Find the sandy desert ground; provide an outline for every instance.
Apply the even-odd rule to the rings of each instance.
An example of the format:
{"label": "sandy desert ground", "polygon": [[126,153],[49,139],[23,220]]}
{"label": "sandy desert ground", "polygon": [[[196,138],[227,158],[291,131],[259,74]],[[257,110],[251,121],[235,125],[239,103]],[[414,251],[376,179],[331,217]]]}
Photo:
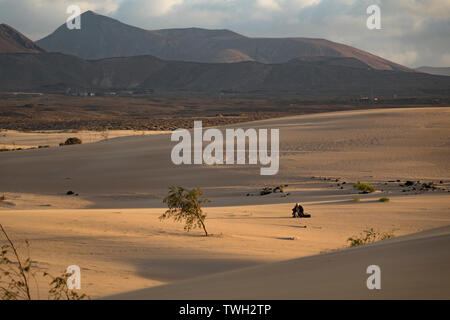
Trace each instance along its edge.
{"label": "sandy desert ground", "polygon": [[81,139],[83,143],[92,143],[109,139],[126,136],[147,135],[169,133],[162,131],[134,130],[116,130],[94,131],[82,130],[40,131],[35,131],[25,132],[14,130],[4,130],[0,132],[0,150],[3,149],[13,150],[21,148],[22,149],[29,149],[43,147],[55,147],[64,142],[69,138],[74,137]]}
{"label": "sandy desert ground", "polygon": [[[349,249],[318,255],[240,269],[233,271],[206,276],[112,296],[107,299],[184,299],[188,298],[206,300],[211,298],[211,288],[221,288],[214,291],[213,298],[227,300],[250,300],[255,299],[262,300],[273,299],[296,300],[321,299],[450,299],[450,276],[448,272],[450,261],[448,250],[450,243],[450,228],[447,226]],[[375,264],[381,268],[381,290],[368,290],[366,284],[368,274],[363,271]]]}
{"label": "sandy desert ground", "polygon": [[[204,292],[194,290],[211,277],[211,285],[207,298],[230,297],[230,291],[221,291],[220,284],[227,278],[239,283],[251,268],[264,268],[254,274],[264,274],[270,270],[272,277],[268,283],[273,294],[270,298],[286,298],[279,289],[289,283],[283,274],[295,267],[299,260],[285,270],[281,261],[320,254],[315,266],[322,265],[335,250],[347,247],[346,239],[369,228],[399,236],[450,225],[450,143],[450,108],[426,108],[349,111],[291,117],[234,125],[241,128],[280,128],[280,170],[278,176],[259,176],[259,166],[174,166],[169,155],[173,146],[169,135],[123,137],[82,145],[0,153],[0,193],[6,196],[0,204],[0,221],[17,241],[29,239],[32,246],[31,254],[38,267],[56,273],[73,264],[81,266],[83,291],[96,298],[119,294],[121,298],[148,298],[167,297],[172,292],[174,298],[206,297]],[[164,212],[162,201],[170,185],[201,187],[212,202],[206,209],[208,231],[213,235],[205,239],[199,229],[186,234],[181,224],[159,221],[158,217]],[[446,255],[438,268],[448,269],[448,240],[424,247],[419,253],[428,261],[424,252]],[[292,205],[299,201],[313,217],[309,219],[290,218]],[[371,194],[360,194],[351,184],[358,180],[373,184],[378,191]],[[286,184],[285,194],[258,195],[261,187]],[[434,183],[434,189],[402,186],[406,180]],[[442,287],[430,292],[430,296],[449,297],[448,281],[442,281]],[[124,292],[164,285],[168,286],[126,294]],[[308,285],[323,288],[327,284],[310,281]],[[387,250],[393,257],[400,248],[396,247]],[[300,280],[286,292],[295,293]],[[378,202],[380,197],[390,197],[387,203]],[[251,298],[251,293],[242,291],[242,297]],[[230,273],[244,272],[234,278]],[[193,292],[185,286],[192,282]],[[65,195],[70,190],[79,195]],[[352,277],[352,272],[346,272],[345,277]],[[418,264],[419,271],[427,266]],[[434,252],[433,245],[441,248]],[[357,196],[361,202],[352,201]],[[316,274],[311,279],[321,278]]]}

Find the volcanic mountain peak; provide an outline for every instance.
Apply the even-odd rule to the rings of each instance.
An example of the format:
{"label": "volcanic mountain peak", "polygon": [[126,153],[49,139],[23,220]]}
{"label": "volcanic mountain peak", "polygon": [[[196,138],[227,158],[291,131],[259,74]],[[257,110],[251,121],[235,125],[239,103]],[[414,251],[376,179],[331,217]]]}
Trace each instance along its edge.
{"label": "volcanic mountain peak", "polygon": [[128,25],[114,19],[97,14],[91,11],[87,11],[81,15],[81,30],[68,30],[64,24],[53,33],[39,41],[38,44],[48,50],[74,55],[86,59],[98,59],[110,57],[125,57],[143,55],[152,55],[162,59],[208,63],[250,61],[255,61],[263,63],[284,63],[299,57],[327,56],[332,57],[345,57],[357,59],[374,69],[383,70],[391,70],[412,71],[407,68],[353,47],[322,39],[300,38],[255,38],[247,37],[229,30],[211,30],[198,28],[146,30]]}
{"label": "volcanic mountain peak", "polygon": [[6,24],[0,24],[0,53],[38,53],[45,52],[45,50],[38,46],[33,41],[29,39],[19,32],[10,26]]}

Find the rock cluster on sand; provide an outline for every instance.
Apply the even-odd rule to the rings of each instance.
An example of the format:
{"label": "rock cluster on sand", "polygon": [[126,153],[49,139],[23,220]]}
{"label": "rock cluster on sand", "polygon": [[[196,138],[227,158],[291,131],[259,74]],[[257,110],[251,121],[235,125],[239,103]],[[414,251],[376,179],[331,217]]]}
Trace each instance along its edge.
{"label": "rock cluster on sand", "polygon": [[68,138],[65,142],[60,144],[60,146],[67,145],[69,145],[82,144],[82,140],[76,137],[70,137],[72,138]]}
{"label": "rock cluster on sand", "polygon": [[287,185],[279,185],[281,186],[271,187],[264,187],[260,192],[260,194],[261,196],[279,192],[280,193],[284,193],[284,187],[287,187]]}

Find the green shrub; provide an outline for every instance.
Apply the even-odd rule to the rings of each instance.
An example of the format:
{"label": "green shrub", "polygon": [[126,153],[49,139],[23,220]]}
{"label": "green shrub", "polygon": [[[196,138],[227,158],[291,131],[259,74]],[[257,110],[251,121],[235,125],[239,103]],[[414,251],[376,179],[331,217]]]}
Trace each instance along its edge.
{"label": "green shrub", "polygon": [[353,197],[353,202],[360,202],[361,199],[357,197],[355,197],[354,199]]}
{"label": "green shrub", "polygon": [[390,199],[386,197],[383,197],[379,199],[379,202],[389,202],[390,200]]}
{"label": "green shrub", "polygon": [[285,186],[283,185],[277,185],[279,186],[275,186],[272,191],[274,192],[274,193],[278,191],[282,193],[284,193],[284,190]]}
{"label": "green shrub", "polygon": [[169,209],[159,218],[162,220],[172,217],[178,222],[185,220],[185,230],[189,231],[193,228],[200,227],[204,229],[205,236],[208,236],[205,224],[206,214],[202,210],[202,205],[211,201],[207,199],[202,199],[203,192],[199,188],[188,191],[181,187],[177,187],[171,186],[168,195],[162,202],[167,203]]}
{"label": "green shrub", "polygon": [[375,189],[372,185],[364,183],[361,183],[359,180],[358,182],[354,184],[354,188],[355,188],[361,191],[371,193],[375,191]]}

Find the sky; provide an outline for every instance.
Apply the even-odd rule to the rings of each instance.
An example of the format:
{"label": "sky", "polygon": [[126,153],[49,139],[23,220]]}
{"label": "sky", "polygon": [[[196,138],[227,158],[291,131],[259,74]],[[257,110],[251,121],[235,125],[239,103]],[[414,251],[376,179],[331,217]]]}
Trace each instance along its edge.
{"label": "sky", "polygon": [[[0,0],[0,22],[9,24],[33,40],[37,40],[49,34],[66,21],[68,15],[65,11],[69,5],[78,5],[82,12],[89,10],[118,19],[125,23],[146,29],[197,27],[212,29],[229,29],[247,36],[264,37],[300,37],[323,38],[357,47],[395,62],[411,67],[427,66],[450,67],[450,0],[84,0],[80,1],[62,0]],[[368,30],[366,23],[368,17],[367,8],[374,4],[380,6],[381,29]]]}

